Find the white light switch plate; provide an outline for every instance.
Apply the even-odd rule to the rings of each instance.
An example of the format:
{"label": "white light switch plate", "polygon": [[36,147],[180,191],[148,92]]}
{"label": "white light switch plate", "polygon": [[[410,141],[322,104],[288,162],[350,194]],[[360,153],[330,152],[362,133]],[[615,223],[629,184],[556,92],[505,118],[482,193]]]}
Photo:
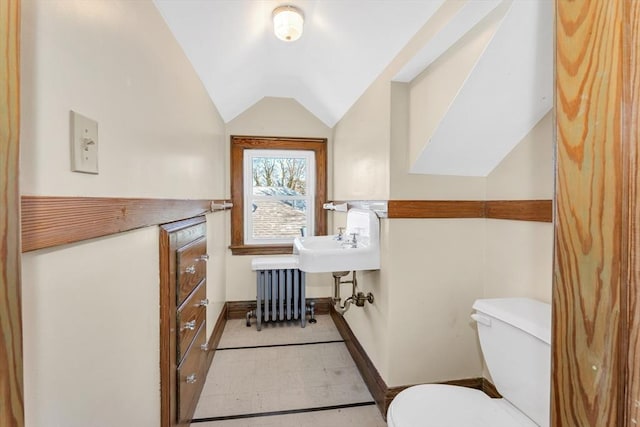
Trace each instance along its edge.
{"label": "white light switch plate", "polygon": [[70,130],[71,138],[71,170],[75,172],[80,172],[94,174],[98,174],[98,125],[97,121],[93,120],[71,110]]}

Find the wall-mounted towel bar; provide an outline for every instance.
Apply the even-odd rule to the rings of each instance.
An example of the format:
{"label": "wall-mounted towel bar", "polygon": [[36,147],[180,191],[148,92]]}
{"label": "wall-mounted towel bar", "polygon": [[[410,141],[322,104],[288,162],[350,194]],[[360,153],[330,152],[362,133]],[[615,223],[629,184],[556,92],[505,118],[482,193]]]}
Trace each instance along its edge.
{"label": "wall-mounted towel bar", "polygon": [[212,201],[211,204],[211,210],[212,212],[226,210],[230,209],[233,207],[233,203],[225,201]]}

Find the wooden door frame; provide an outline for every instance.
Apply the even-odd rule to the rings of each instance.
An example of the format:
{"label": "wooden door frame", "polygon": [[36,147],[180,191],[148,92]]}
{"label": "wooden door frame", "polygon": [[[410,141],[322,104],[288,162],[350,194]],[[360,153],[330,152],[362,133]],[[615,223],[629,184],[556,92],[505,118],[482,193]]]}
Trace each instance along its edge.
{"label": "wooden door frame", "polygon": [[20,0],[0,1],[0,52],[2,56],[0,64],[0,82],[7,82],[0,89],[0,251],[2,255],[0,259],[0,425],[10,427],[24,427],[22,335],[20,264],[20,196],[18,187],[20,111],[20,44]]}
{"label": "wooden door frame", "polygon": [[639,135],[638,121],[640,96],[640,3],[636,0],[556,0],[556,130],[557,152],[553,311],[551,420],[554,427],[604,427],[633,426],[637,423],[640,386],[638,360],[640,356],[638,290],[640,283],[640,234],[638,149]]}

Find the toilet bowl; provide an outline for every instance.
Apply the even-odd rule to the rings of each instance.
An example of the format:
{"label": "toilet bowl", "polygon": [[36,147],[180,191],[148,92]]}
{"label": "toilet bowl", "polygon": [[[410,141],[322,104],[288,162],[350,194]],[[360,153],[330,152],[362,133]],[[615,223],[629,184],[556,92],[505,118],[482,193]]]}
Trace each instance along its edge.
{"label": "toilet bowl", "polygon": [[475,313],[471,316],[477,323],[482,352],[496,388],[504,398],[498,399],[491,398],[480,390],[450,385],[428,384],[409,387],[398,394],[392,402],[387,413],[388,427],[549,427],[551,305],[526,298],[478,299],[473,306]]}

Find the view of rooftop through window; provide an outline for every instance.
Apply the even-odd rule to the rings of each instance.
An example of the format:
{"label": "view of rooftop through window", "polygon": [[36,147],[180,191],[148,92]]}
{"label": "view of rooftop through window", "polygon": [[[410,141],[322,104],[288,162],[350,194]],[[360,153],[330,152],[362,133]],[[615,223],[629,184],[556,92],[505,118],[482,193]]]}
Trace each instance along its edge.
{"label": "view of rooftop through window", "polygon": [[268,155],[254,155],[251,159],[251,175],[252,179],[250,233],[252,239],[257,241],[265,239],[272,240],[289,240],[301,234],[301,229],[310,228],[310,221],[308,213],[309,196],[308,185],[307,173],[309,169],[309,155],[298,156],[291,152],[279,152],[280,156]]}

